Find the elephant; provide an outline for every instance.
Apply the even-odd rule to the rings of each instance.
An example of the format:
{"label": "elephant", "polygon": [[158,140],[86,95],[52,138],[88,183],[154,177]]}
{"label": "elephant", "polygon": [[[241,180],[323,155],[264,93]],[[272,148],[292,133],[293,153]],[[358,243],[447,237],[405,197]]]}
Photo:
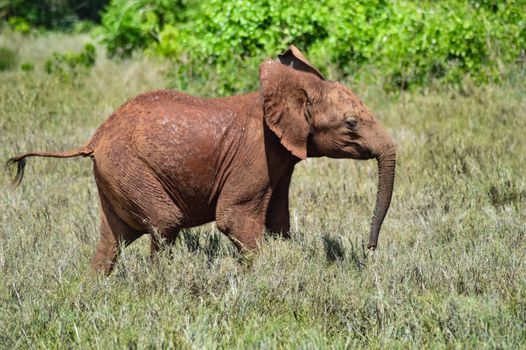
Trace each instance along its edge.
{"label": "elephant", "polygon": [[63,152],[31,152],[9,159],[6,166],[18,166],[13,182],[15,187],[22,181],[26,157],[34,156],[64,158],[82,156],[91,158],[100,201],[100,237],[91,264],[94,270],[109,274],[115,265],[120,244],[128,245],[144,234],[150,234],[152,256],[159,250],[161,242],[174,243],[180,230],[215,221],[217,228],[229,238],[242,253],[256,252],[263,241],[265,231],[290,238],[289,188],[296,163],[309,157],[376,159],[378,166],[378,187],[368,246],[372,250],[376,249],[381,226],[390,205],[394,184],[396,157],[394,142],[369,109],[349,88],[339,82],[327,80],[296,47],[291,46],[277,58],[264,60],[259,67],[259,91],[221,98],[200,98],[173,90],[158,90],[144,93],[128,100],[103,123],[82,147]]}

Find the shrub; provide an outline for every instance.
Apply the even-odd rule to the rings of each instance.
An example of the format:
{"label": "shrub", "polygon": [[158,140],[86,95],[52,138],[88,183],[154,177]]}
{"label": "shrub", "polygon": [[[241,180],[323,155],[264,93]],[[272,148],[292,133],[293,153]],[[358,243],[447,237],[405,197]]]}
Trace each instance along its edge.
{"label": "shrub", "polygon": [[34,64],[29,62],[25,62],[27,63],[23,63],[20,68],[24,72],[30,72],[34,71]]}
{"label": "shrub", "polygon": [[225,80],[225,86],[231,85],[232,67],[245,64],[251,64],[269,55],[274,55],[293,43],[305,51],[322,70],[334,64],[343,74],[364,75],[368,68],[376,70],[386,78],[388,88],[405,88],[417,85],[425,85],[436,79],[457,85],[465,74],[470,74],[475,81],[499,80],[503,65],[513,64],[524,52],[526,45],[526,1],[510,1],[506,2],[445,0],[440,2],[428,1],[418,2],[406,0],[358,0],[351,2],[340,0],[328,0],[317,3],[268,0],[248,1],[230,0],[205,0],[198,2],[175,0],[138,0],[131,2],[123,0],[113,0],[103,16],[103,39],[111,55],[128,56],[135,50],[145,50],[174,59],[193,74],[203,74],[203,65],[213,65]]}
{"label": "shrub", "polygon": [[7,17],[10,24],[14,18],[15,28],[22,29],[18,24],[23,23],[23,29],[29,31],[29,27],[42,27],[48,29],[69,29],[80,19],[94,21],[99,21],[99,13],[104,6],[108,3],[108,0],[91,0],[87,1],[67,0],[11,0],[9,1],[0,1],[0,19]]}
{"label": "shrub", "polygon": [[48,59],[45,64],[45,71],[50,74],[57,74],[63,79],[67,80],[77,75],[81,72],[85,72],[95,64],[96,60],[96,47],[92,44],[86,43],[82,52],[76,53],[53,53],[52,58]]}
{"label": "shrub", "polygon": [[186,6],[186,1],[182,0],[136,0],[132,1],[124,0],[113,0],[105,10],[102,19],[102,25],[104,29],[103,42],[106,46],[110,56],[128,56],[134,51],[138,49],[143,49],[159,41],[160,32],[164,29],[169,29],[176,23],[184,18]]}
{"label": "shrub", "polygon": [[17,66],[18,60],[19,58],[17,53],[13,50],[6,47],[0,46],[0,71],[3,71],[12,69]]}
{"label": "shrub", "polygon": [[23,18],[19,17],[10,17],[8,21],[9,26],[15,31],[20,33],[27,34],[31,31],[31,26],[27,20]]}

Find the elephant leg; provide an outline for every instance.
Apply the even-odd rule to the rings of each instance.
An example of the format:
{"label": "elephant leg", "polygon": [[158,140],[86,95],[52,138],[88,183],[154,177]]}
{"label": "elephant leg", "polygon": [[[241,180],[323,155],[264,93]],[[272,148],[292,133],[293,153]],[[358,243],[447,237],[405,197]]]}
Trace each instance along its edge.
{"label": "elephant leg", "polygon": [[229,237],[240,252],[254,251],[258,249],[264,238],[265,215],[271,193],[270,189],[265,189],[255,194],[249,199],[245,198],[240,202],[228,200],[232,197],[228,194],[219,199],[216,214],[216,222],[218,229]]}
{"label": "elephant leg", "polygon": [[289,202],[289,188],[292,175],[292,171],[288,174],[287,174],[281,179],[273,190],[266,214],[266,219],[265,224],[269,233],[279,235],[284,238],[290,238],[290,225]]}
{"label": "elephant leg", "polygon": [[140,237],[143,233],[132,228],[119,218],[112,209],[109,202],[104,195],[100,194],[100,217],[101,221],[100,226],[101,236],[97,246],[96,251],[91,261],[92,270],[103,272],[106,276],[110,274],[116,262],[118,255],[119,244],[122,243],[127,246]]}

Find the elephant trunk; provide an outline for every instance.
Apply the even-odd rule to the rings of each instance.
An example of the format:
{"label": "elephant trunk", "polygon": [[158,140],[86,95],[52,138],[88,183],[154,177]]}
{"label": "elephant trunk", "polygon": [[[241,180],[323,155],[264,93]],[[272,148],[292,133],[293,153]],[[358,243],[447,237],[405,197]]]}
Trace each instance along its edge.
{"label": "elephant trunk", "polygon": [[391,141],[388,146],[377,156],[378,168],[378,189],[374,213],[372,220],[368,248],[372,250],[376,250],[380,228],[390,205],[393,189],[395,173],[396,155],[394,146]]}

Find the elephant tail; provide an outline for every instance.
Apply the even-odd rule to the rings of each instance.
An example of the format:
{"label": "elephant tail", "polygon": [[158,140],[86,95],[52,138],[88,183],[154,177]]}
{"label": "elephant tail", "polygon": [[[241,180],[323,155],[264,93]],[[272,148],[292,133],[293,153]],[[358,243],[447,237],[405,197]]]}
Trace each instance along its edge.
{"label": "elephant tail", "polygon": [[64,158],[68,158],[80,156],[86,157],[87,156],[92,156],[93,152],[91,148],[88,144],[78,148],[62,152],[30,152],[19,155],[11,158],[7,161],[5,166],[6,170],[15,165],[17,165],[17,171],[15,177],[12,182],[12,186],[17,187],[21,182],[23,178],[25,165],[26,165],[26,157],[36,156],[45,157]]}

